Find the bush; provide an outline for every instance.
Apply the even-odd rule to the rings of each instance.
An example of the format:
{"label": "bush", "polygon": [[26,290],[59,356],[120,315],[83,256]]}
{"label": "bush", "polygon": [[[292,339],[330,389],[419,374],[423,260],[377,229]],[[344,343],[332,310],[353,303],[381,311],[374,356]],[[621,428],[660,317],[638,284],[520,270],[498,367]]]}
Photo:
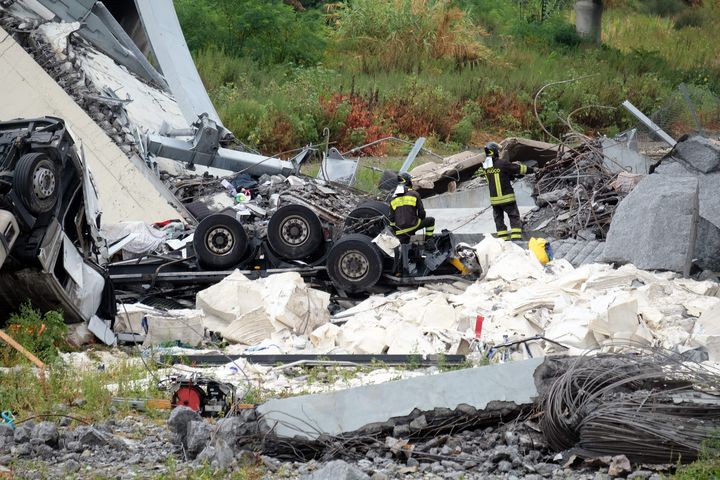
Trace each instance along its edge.
{"label": "bush", "polygon": [[698,9],[687,9],[679,15],[674,21],[674,29],[679,30],[689,27],[701,27],[704,25],[706,17],[704,12]]}
{"label": "bush", "polygon": [[675,15],[686,9],[687,5],[681,0],[642,0],[639,4],[639,9],[640,11],[649,15],[655,15],[663,17],[667,17]]}
{"label": "bush", "polygon": [[322,59],[326,44],[325,27],[318,11],[298,12],[281,0],[175,0],[176,11],[190,50],[197,51],[212,47],[241,56],[245,56],[265,65],[284,63],[292,63],[302,65],[315,65]]}
{"label": "bush", "polygon": [[360,70],[366,73],[400,70],[409,73],[421,71],[432,60],[445,60],[460,68],[475,65],[489,58],[490,52],[480,41],[484,32],[461,10],[454,6],[450,0],[399,0],[392,2],[385,0],[355,0],[340,7],[336,14],[337,29],[335,37],[339,48],[357,57]]}
{"label": "bush", "polygon": [[[33,309],[29,301],[20,307],[20,312],[11,314],[7,327],[7,332],[20,344],[44,362],[49,363],[58,358],[58,348],[66,343],[67,328],[62,313],[58,311],[48,311],[43,315],[40,310]],[[5,343],[0,341],[0,347],[5,364],[15,364],[25,357]]]}

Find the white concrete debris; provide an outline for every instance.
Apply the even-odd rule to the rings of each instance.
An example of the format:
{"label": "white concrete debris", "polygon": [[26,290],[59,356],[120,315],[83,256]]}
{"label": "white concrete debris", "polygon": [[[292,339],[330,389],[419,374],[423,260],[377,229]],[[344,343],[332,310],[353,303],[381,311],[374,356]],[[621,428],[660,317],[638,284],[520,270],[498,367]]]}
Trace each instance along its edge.
{"label": "white concrete debris", "polygon": [[277,333],[279,338],[289,339],[291,335],[309,335],[315,328],[328,322],[329,318],[328,306],[330,297],[328,293],[308,288],[299,274],[295,272],[283,273],[252,281],[236,270],[219,283],[199,292],[196,298],[196,306],[205,312],[205,327],[209,330],[219,332],[228,340],[248,344],[254,344]]}
{"label": "white concrete debris", "polygon": [[[628,264],[616,270],[605,264],[585,265],[576,269],[564,260],[554,261],[543,267],[531,253],[512,243],[488,238],[475,247],[487,275],[460,294],[449,294],[425,288],[371,297],[334,318],[335,324],[327,323],[327,295],[307,288],[297,274],[284,274],[251,282],[237,271],[223,282],[200,293],[197,298],[197,307],[205,310],[207,328],[218,328],[229,340],[250,344],[263,343],[260,350],[270,346],[284,353],[343,354],[402,354],[467,353],[469,343],[487,347],[539,335],[570,348],[565,350],[550,342],[535,339],[529,350],[535,355],[559,351],[578,354],[588,349],[603,349],[611,351],[629,343],[685,350],[704,346],[713,358],[720,356],[720,331],[715,325],[720,319],[720,301],[717,283],[684,279],[671,272],[647,272]],[[484,316],[481,338],[474,338],[477,315]],[[513,354],[517,360],[528,355],[518,348]]]}

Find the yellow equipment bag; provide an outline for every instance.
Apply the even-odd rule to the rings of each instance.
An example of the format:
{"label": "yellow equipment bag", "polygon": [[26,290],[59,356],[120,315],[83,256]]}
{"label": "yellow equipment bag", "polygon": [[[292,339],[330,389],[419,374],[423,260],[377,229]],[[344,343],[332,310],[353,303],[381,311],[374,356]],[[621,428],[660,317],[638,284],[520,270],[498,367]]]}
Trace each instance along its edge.
{"label": "yellow equipment bag", "polygon": [[529,242],[529,248],[543,265],[547,264],[547,263],[553,259],[553,254],[550,245],[546,239],[542,238],[538,238],[532,237]]}

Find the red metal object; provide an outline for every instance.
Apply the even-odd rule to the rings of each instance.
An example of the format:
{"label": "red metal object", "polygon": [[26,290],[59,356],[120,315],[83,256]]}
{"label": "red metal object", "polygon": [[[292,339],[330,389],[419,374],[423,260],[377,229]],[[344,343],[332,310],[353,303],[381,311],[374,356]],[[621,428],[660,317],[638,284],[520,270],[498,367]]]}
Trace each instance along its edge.
{"label": "red metal object", "polygon": [[200,412],[204,394],[199,388],[191,384],[181,386],[173,396],[173,406],[186,406],[197,412]]}
{"label": "red metal object", "polygon": [[475,331],[475,338],[478,339],[481,337],[482,328],[483,324],[484,318],[481,314],[476,316]]}

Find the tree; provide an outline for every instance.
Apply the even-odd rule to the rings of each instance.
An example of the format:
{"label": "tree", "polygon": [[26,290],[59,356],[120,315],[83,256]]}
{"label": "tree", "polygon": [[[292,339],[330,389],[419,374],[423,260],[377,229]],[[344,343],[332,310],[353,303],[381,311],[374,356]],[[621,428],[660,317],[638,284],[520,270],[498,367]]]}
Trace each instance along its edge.
{"label": "tree", "polygon": [[601,24],[603,9],[603,5],[602,0],[577,0],[575,4],[576,20],[576,32],[582,37],[586,39],[591,40],[598,44],[601,44]]}

